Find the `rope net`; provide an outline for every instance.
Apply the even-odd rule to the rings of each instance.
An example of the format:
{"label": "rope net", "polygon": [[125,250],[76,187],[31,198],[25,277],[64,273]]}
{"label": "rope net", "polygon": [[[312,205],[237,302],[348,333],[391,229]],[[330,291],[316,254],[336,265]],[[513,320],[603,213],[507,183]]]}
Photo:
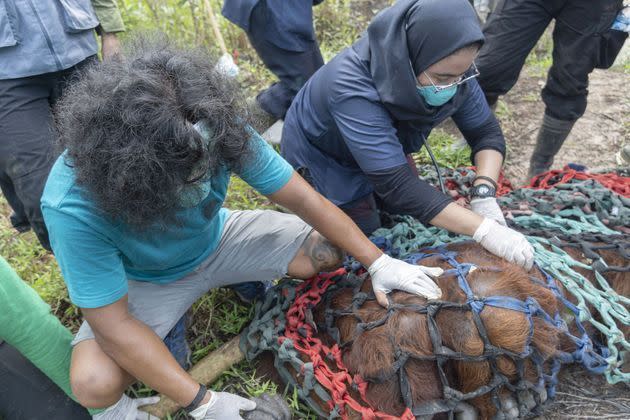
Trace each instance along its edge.
{"label": "rope net", "polygon": [[[466,403],[474,405],[484,417],[496,415],[500,418],[530,417],[541,414],[546,402],[553,399],[561,365],[578,362],[591,372],[605,375],[609,383],[630,382],[630,373],[623,370],[624,359],[629,357],[630,298],[614,291],[629,282],[630,211],[629,178],[613,174],[589,174],[566,168],[533,179],[530,185],[516,190],[502,177],[499,201],[511,226],[527,235],[535,250],[537,269],[529,277],[530,284],[542,289],[539,298],[502,293],[495,296],[474,294],[476,272],[501,274],[500,263],[479,266],[466,261],[457,250],[468,239],[434,227],[427,227],[408,216],[388,216],[390,228],[377,230],[371,239],[388,254],[415,264],[431,259],[440,263],[453,278],[459,298],[428,302],[418,298],[410,300],[390,299],[390,307],[379,312],[364,269],[350,258],[343,268],[331,273],[323,273],[307,281],[287,281],[275,286],[255,308],[255,318],[243,335],[241,346],[250,361],[266,350],[273,353],[278,373],[318,415],[327,418],[358,416],[365,419],[428,418],[439,413],[447,413],[449,417],[466,410]],[[394,356],[385,372],[359,374],[344,363],[344,355],[369,333],[379,331],[391,344]],[[526,321],[526,337],[519,349],[509,349],[490,340],[487,324],[492,310],[513,311]],[[449,334],[440,327],[446,313],[449,317],[466,316],[481,346],[478,352],[460,351],[444,338]],[[430,342],[426,349],[411,348],[396,337],[394,322],[403,315],[421,318]],[[396,384],[404,410],[397,413],[380,411],[370,403],[370,388],[389,381]],[[409,373],[416,363],[425,363],[436,376],[439,392],[430,398],[417,398]],[[475,175],[471,168],[461,168],[443,171],[442,175],[452,195],[457,198],[465,195]],[[455,371],[462,363],[487,365],[488,374],[484,383],[464,391]],[[536,338],[544,329],[554,331],[559,340],[552,352]],[[350,339],[340,332],[339,326],[349,319],[357,325]],[[480,399],[492,404],[490,411],[482,410]],[[545,293],[553,298],[555,307],[541,298]],[[341,295],[349,296],[345,305],[339,305]],[[432,176],[425,167],[420,169],[427,179]],[[511,375],[506,373],[506,360],[510,367]]]}

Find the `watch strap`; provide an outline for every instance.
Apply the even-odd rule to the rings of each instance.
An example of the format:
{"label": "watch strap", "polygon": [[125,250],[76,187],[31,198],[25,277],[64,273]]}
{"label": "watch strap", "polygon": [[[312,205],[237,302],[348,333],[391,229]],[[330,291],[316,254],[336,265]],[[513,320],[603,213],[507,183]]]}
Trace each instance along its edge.
{"label": "watch strap", "polygon": [[189,413],[197,408],[205,396],[207,392],[207,389],[205,385],[201,384],[199,390],[197,394],[193,400],[188,406],[184,407],[184,410],[188,413]]}
{"label": "watch strap", "polygon": [[489,177],[481,175],[477,175],[473,180],[472,184],[474,185],[475,181],[479,180],[483,180],[491,183],[494,188],[495,192],[498,191],[498,185],[496,181]]}

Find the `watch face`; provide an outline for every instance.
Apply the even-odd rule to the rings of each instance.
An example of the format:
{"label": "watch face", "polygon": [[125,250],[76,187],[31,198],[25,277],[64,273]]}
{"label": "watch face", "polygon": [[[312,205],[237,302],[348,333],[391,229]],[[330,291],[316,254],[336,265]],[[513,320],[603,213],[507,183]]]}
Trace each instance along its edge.
{"label": "watch face", "polygon": [[480,185],[473,187],[471,191],[471,196],[474,197],[478,197],[482,198],[489,197],[494,197],[496,192],[493,187],[490,186],[485,184],[480,184]]}
{"label": "watch face", "polygon": [[482,195],[486,195],[490,193],[490,189],[488,185],[482,184],[477,187],[477,194]]}

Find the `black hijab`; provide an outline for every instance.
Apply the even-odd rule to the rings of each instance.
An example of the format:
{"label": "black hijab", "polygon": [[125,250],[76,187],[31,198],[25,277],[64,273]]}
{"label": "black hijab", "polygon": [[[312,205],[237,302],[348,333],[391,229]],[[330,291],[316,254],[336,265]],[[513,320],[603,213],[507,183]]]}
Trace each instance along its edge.
{"label": "black hijab", "polygon": [[450,55],[461,48],[476,42],[482,43],[484,39],[475,11],[467,0],[398,0],[395,4],[379,13],[371,22],[366,32],[354,46],[361,59],[367,62],[382,103],[397,122],[398,134],[406,152],[416,151],[422,146],[422,140],[418,134],[418,126],[432,124],[438,111],[450,115],[465,100],[467,93],[466,84],[459,86],[457,93],[451,100],[441,107],[431,107],[425,104],[421,96],[416,92],[417,76],[433,64]]}

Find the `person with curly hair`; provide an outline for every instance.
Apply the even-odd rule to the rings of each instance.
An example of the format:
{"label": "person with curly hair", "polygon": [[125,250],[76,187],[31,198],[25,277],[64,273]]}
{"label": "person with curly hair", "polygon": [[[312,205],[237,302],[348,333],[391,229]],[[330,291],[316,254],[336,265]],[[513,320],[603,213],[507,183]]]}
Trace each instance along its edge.
{"label": "person with curly hair", "polygon": [[[178,49],[165,40],[135,42],[124,60],[105,62],[88,70],[61,101],[57,113],[60,146],[64,150],[51,171],[41,203],[53,248],[73,302],[81,308],[85,320],[74,339],[70,380],[75,397],[88,408],[120,407],[124,390],[137,379],[174,400],[197,419],[240,419],[240,410],[253,410],[256,403],[226,392],[211,392],[193,380],[172,357],[161,340],[191,305],[210,289],[236,283],[277,278],[286,275],[302,279],[339,266],[345,250],[368,268],[380,304],[387,305],[386,292],[397,289],[437,299],[441,293],[431,278],[442,271],[411,265],[384,255],[343,212],[311,188],[246,122],[236,85],[213,69],[216,62],[203,51]],[[231,174],[237,175],[262,194],[295,214],[270,211],[232,211],[223,207]]]}

